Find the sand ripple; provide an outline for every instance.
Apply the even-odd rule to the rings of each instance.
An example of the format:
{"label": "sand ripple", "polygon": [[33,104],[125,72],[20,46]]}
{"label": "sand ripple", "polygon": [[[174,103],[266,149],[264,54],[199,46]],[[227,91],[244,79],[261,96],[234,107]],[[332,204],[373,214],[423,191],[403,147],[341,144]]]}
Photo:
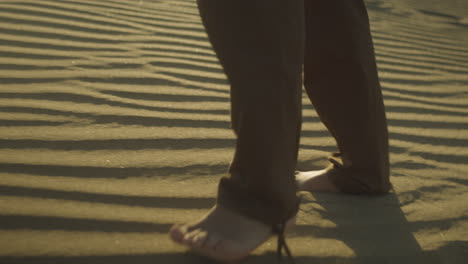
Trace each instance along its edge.
{"label": "sand ripple", "polygon": [[[98,1],[92,0],[42,1],[0,1],[0,256],[1,263],[43,262],[48,263],[124,263],[130,259],[145,263],[179,263],[197,260],[183,254],[169,242],[164,234],[172,223],[199,216],[214,202],[217,180],[224,174],[232,156],[234,138],[229,126],[229,87],[202,27],[194,1]],[[373,203],[354,198],[347,200],[325,196],[311,196],[306,199],[298,229],[291,241],[300,261],[327,263],[379,263],[387,256],[397,257],[398,241],[407,249],[401,254],[415,260],[424,255],[441,259],[452,256],[451,261],[440,263],[460,263],[467,251],[468,210],[466,204],[468,179],[468,27],[462,11],[468,9],[463,1],[372,1],[368,3],[390,129],[393,179],[397,193],[393,198],[384,198]],[[299,167],[317,168],[323,165],[326,154],[337,148],[304,95],[304,121]],[[391,239],[394,249],[367,254],[366,248],[376,241],[367,243],[348,230],[360,227],[350,210],[346,217],[342,211],[362,203],[371,231],[379,220],[397,235]],[[375,205],[390,207],[386,220],[372,215]],[[266,244],[258,253],[272,250]],[[315,245],[313,250],[304,245]]]}

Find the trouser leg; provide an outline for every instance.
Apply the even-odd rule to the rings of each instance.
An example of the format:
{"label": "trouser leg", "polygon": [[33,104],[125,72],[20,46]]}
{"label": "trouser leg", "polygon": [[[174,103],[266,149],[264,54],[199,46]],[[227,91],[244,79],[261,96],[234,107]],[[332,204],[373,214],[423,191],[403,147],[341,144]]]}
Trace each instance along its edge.
{"label": "trouser leg", "polygon": [[303,60],[304,26],[302,1],[268,0],[199,0],[198,3],[201,16],[211,43],[229,80],[231,87],[231,111],[232,127],[237,138],[235,156],[230,169],[230,176],[222,179],[219,184],[218,203],[232,210],[267,224],[275,224],[283,222],[297,213],[298,202],[294,177],[299,141],[301,118],[301,75]]}
{"label": "trouser leg", "polygon": [[381,89],[378,78],[376,65],[366,8],[363,0],[311,0],[305,2],[306,40],[304,70],[304,83],[308,94],[319,116],[336,140],[340,152],[343,165],[335,167],[330,173],[332,180],[342,192],[353,193],[380,193],[390,191],[389,176],[388,134]]}

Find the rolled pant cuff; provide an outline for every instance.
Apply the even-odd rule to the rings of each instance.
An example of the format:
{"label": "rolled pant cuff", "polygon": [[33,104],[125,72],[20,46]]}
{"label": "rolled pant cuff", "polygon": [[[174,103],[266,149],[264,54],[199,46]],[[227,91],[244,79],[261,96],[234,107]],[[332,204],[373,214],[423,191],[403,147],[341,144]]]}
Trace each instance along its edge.
{"label": "rolled pant cuff", "polygon": [[327,174],[330,179],[340,192],[348,194],[372,194],[376,195],[381,194],[386,194],[390,192],[393,188],[389,181],[381,180],[373,180],[373,182],[366,181],[362,179],[377,179],[377,175],[368,175],[372,173],[378,173],[362,169],[358,169],[345,167],[334,157],[329,157],[329,161],[333,164],[327,168],[328,172]]}
{"label": "rolled pant cuff", "polygon": [[249,218],[263,223],[269,225],[282,224],[296,215],[299,209],[300,202],[300,198],[296,195],[297,198],[294,204],[290,205],[289,208],[283,208],[272,202],[262,200],[255,196],[244,191],[233,183],[231,182],[229,178],[222,178],[219,183],[218,190],[217,203],[227,209],[240,214]]}

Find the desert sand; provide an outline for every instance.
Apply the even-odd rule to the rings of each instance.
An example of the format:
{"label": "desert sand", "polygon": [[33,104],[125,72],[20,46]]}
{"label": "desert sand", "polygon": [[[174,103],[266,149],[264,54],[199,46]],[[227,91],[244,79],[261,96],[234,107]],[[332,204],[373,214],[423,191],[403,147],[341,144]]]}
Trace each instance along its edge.
{"label": "desert sand", "polygon": [[[229,86],[204,32],[194,0],[139,1],[95,0],[60,1],[4,0],[0,2],[0,263],[211,263],[170,241],[167,231],[172,224],[193,220],[203,215],[215,202],[217,181],[225,174],[233,153],[234,136],[229,127]],[[368,0],[368,5],[390,130],[392,178],[396,193],[378,197],[364,197],[324,194],[304,194],[297,226],[287,238],[298,263],[424,263],[465,264],[468,260],[468,4],[465,0]],[[333,140],[320,122],[312,106],[304,94],[304,120],[298,169],[317,169],[325,166],[327,154],[336,150]],[[273,239],[255,251],[245,263],[275,263]]]}

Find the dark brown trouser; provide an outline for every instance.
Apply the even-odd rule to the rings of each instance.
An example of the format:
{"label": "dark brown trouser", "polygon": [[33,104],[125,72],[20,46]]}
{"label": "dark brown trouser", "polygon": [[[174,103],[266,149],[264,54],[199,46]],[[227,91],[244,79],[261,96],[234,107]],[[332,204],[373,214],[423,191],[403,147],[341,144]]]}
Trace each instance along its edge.
{"label": "dark brown trouser", "polygon": [[296,214],[298,207],[294,174],[298,153],[301,119],[301,104],[302,68],[304,64],[304,82],[307,92],[321,119],[337,141],[343,163],[330,168],[331,179],[344,193],[384,193],[390,190],[387,128],[381,91],[378,79],[366,8],[362,0],[198,0],[199,10],[210,40],[231,85],[231,110],[232,126],[237,138],[236,153],[230,169],[230,177],[221,179],[217,202],[232,210],[267,224],[280,224]]}

